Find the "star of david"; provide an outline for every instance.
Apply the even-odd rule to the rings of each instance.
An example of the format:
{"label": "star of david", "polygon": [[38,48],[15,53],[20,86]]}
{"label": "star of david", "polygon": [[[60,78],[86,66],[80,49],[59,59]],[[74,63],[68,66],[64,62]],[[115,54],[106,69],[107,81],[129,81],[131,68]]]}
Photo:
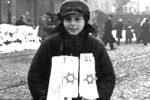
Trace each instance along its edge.
{"label": "star of david", "polygon": [[86,81],[87,81],[88,85],[91,84],[93,84],[94,80],[95,80],[97,79],[93,77],[92,74],[88,75],[88,73],[86,79],[83,80]]}
{"label": "star of david", "polygon": [[75,74],[73,72],[72,74],[68,72],[66,76],[64,78],[66,79],[67,83],[72,83],[72,85],[77,78],[73,75]]}
{"label": "star of david", "polygon": [[85,56],[85,61],[88,62],[86,61],[91,61],[91,59],[87,56]]}

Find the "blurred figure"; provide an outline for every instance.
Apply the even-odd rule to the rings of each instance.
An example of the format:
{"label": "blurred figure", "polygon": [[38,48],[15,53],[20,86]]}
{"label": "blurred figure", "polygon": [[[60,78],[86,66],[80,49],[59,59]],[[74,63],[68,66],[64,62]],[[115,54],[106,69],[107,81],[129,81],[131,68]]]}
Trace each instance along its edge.
{"label": "blurred figure", "polygon": [[147,18],[143,18],[143,19],[140,24],[141,27],[143,24],[143,22],[144,24]]}
{"label": "blurred figure", "polygon": [[52,24],[52,18],[50,14],[51,13],[46,13],[42,16],[41,17],[39,21],[39,27],[38,36],[41,37],[42,40],[41,41],[45,40],[48,36],[52,35],[52,31],[55,27],[56,26]]}
{"label": "blurred figure", "polygon": [[94,19],[93,22],[92,26],[95,28],[96,32],[93,33],[95,34],[91,34],[94,36],[98,38],[98,33],[97,35],[99,28],[99,26],[96,19]]}
{"label": "blurred figure", "polygon": [[31,19],[32,18],[27,18],[26,21],[27,25],[33,27],[34,27],[34,25]]}
{"label": "blurred figure", "polygon": [[12,18],[12,24],[15,25],[16,23],[16,17],[14,15]]}
{"label": "blurred figure", "polygon": [[132,21],[128,20],[126,26],[125,25],[126,33],[126,38],[125,42],[126,44],[131,43],[132,43],[133,33],[132,35],[131,28],[132,30],[131,22]]}
{"label": "blurred figure", "polygon": [[142,33],[143,37],[142,35],[143,38],[143,42],[146,47],[147,44],[149,39],[150,31],[150,24],[148,19],[147,18],[141,27],[143,31]]}
{"label": "blurred figure", "polygon": [[104,27],[105,31],[104,29],[104,35],[102,39],[104,43],[105,47],[109,42],[110,50],[114,50],[115,49],[113,43],[116,42],[116,41],[112,34],[112,28],[113,30],[112,21],[112,15],[109,15],[106,22],[105,23],[105,29]]}
{"label": "blurred figure", "polygon": [[133,27],[136,38],[136,43],[138,43],[142,40],[142,36],[141,32],[142,32],[140,24],[140,19],[137,19],[136,22]]}
{"label": "blurred figure", "polygon": [[102,11],[98,10],[96,10],[95,13],[95,19],[99,27],[98,31],[98,35],[97,33],[99,39],[102,40],[104,33],[105,28],[104,30],[106,19],[107,21],[107,17],[108,15]]}
{"label": "blurred figure", "polygon": [[52,13],[54,14],[51,14],[52,22],[53,25],[57,26],[60,22],[59,18],[58,18],[56,13]]}
{"label": "blurred figure", "polygon": [[116,38],[118,38],[117,43],[117,45],[120,45],[120,40],[122,37],[122,31],[124,26],[122,21],[124,21],[120,18],[117,23],[116,26]]}
{"label": "blurred figure", "polygon": [[19,20],[17,20],[15,25],[17,26],[22,25],[27,25],[25,18],[24,14],[23,16],[22,14],[19,18]]}

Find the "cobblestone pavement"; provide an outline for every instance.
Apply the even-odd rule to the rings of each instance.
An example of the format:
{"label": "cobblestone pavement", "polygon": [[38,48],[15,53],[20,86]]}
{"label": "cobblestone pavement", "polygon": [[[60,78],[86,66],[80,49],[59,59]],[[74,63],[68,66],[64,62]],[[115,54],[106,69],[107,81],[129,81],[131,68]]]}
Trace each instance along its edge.
{"label": "cobblestone pavement", "polygon": [[[143,44],[136,44],[128,45],[122,44],[119,46],[117,46],[117,49],[113,51],[108,51],[109,54],[113,63],[115,71],[117,78],[116,84],[111,100],[150,100],[150,44],[147,45],[149,46],[143,46]],[[17,52],[8,54],[4,54],[0,55],[0,100],[30,100],[31,98],[30,93],[28,89],[26,78],[27,72],[33,56],[35,52],[36,51],[25,51],[23,52]]]}

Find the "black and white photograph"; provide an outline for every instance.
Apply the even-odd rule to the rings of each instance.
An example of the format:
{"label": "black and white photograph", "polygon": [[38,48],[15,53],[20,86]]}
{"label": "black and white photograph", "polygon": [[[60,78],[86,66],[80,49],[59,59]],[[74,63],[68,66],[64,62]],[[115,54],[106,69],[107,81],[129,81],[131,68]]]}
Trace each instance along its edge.
{"label": "black and white photograph", "polygon": [[150,0],[0,0],[0,100],[150,100]]}

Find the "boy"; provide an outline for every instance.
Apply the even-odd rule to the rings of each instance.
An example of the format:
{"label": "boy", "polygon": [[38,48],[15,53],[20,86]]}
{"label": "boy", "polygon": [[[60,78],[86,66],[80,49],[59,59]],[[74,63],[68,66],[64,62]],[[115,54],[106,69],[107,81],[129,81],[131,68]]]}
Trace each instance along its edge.
{"label": "boy", "polygon": [[[90,100],[91,98],[99,100],[110,100],[115,84],[116,79],[113,67],[111,61],[105,48],[101,42],[93,36],[89,35],[94,29],[88,22],[90,18],[90,14],[88,5],[84,1],[80,0],[67,0],[62,3],[60,7],[60,11],[58,15],[61,22],[55,30],[56,34],[50,37],[43,42],[39,48],[33,60],[29,70],[28,77],[28,83],[31,94],[34,100],[66,100],[67,97],[73,100],[83,100],[84,98]],[[85,83],[87,87],[83,89],[84,85],[81,83]],[[58,62],[53,62],[57,59],[59,59]],[[67,92],[65,89],[71,90]],[[67,76],[64,75],[67,71]],[[87,77],[83,78],[85,74]],[[60,66],[54,66],[55,64]],[[91,87],[97,87],[95,88],[89,88]],[[67,64],[71,62],[74,63]],[[81,63],[86,62],[88,63]],[[68,85],[69,87],[65,86]],[[52,89],[57,89],[55,90]],[[59,99],[62,98],[64,99]]]}

